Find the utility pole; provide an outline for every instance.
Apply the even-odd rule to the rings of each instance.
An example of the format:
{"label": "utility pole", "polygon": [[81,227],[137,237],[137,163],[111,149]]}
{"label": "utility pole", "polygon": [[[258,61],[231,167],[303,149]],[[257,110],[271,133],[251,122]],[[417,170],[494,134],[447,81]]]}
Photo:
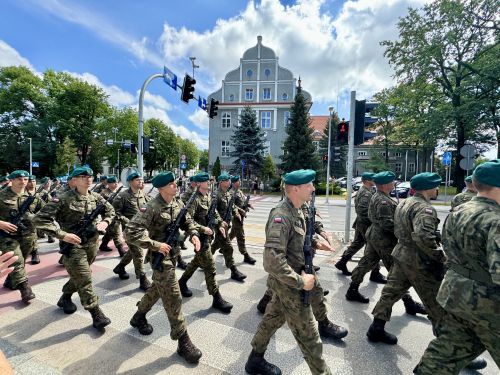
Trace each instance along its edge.
{"label": "utility pole", "polygon": [[29,167],[30,175],[32,175],[32,143],[32,139],[30,136],[29,141]]}
{"label": "utility pole", "polygon": [[194,74],[195,72],[195,68],[199,68],[200,66],[195,64],[196,57],[189,57],[190,61],[191,59],[192,69],[192,78],[196,77],[195,76]]}
{"label": "utility pole", "polygon": [[330,170],[331,148],[331,136],[332,120],[333,106],[329,106],[328,110],[330,115],[329,120],[328,142],[327,153],[327,169],[326,190],[326,202],[328,205],[329,201],[329,197],[330,175]]}
{"label": "utility pole", "polygon": [[350,118],[348,130],[348,148],[347,181],[346,205],[345,224],[345,229],[344,242],[348,243],[350,239],[350,230],[351,226],[350,222],[351,214],[351,203],[352,185],[353,169],[354,137],[355,121],[356,95],[356,91],[351,91]]}

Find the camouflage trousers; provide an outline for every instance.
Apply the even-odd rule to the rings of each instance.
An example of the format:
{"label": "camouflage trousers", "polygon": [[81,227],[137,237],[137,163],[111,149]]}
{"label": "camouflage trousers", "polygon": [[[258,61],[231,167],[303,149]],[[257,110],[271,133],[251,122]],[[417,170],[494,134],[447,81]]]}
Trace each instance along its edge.
{"label": "camouflage trousers", "polygon": [[485,350],[488,350],[497,365],[500,366],[500,320],[497,315],[491,315],[485,319],[481,314],[476,312],[472,314],[466,312],[460,317],[447,311],[441,322],[440,329],[438,337],[431,341],[414,372],[423,375],[430,375],[441,374],[446,375],[457,374],[468,364]]}
{"label": "camouflage trousers", "polygon": [[229,240],[231,241],[236,237],[239,252],[243,255],[247,253],[245,241],[245,237],[244,226],[242,222],[237,219],[238,218],[233,217],[232,223],[232,227],[229,233]]}
{"label": "camouflage trousers", "polygon": [[182,279],[189,280],[197,269],[200,268],[204,271],[207,288],[210,295],[214,295],[219,290],[218,285],[215,279],[216,274],[216,270],[214,261],[212,253],[210,249],[210,244],[208,247],[201,251],[195,253],[193,260],[187,265],[187,267],[182,276]]}
{"label": "camouflage trousers", "polygon": [[98,306],[98,297],[93,290],[92,281],[91,265],[95,260],[98,248],[98,237],[90,241],[83,246],[74,246],[70,251],[69,256],[63,255],[63,263],[70,277],[69,281],[62,287],[62,293],[71,295],[76,292],[79,294],[80,300],[82,305],[86,310],[90,310]]}
{"label": "camouflage trousers", "polygon": [[268,283],[273,295],[271,300],[252,340],[251,344],[253,349],[258,353],[265,353],[270,340],[277,330],[286,322],[295,338],[309,367],[312,374],[331,374],[330,370],[322,356],[322,344],[311,306],[304,306],[301,300],[301,292],[281,285],[277,281],[269,279]]}
{"label": "camouflage trousers", "polygon": [[220,231],[216,231],[215,240],[212,246],[211,252],[214,254],[220,248],[225,260],[225,264],[227,268],[231,268],[234,264],[234,260],[233,255],[234,250],[230,240],[229,236],[223,237]]}
{"label": "camouflage trousers", "polygon": [[22,234],[18,236],[8,236],[0,239],[0,248],[2,254],[11,251],[18,256],[18,260],[12,265],[15,269],[9,275],[13,287],[15,288],[20,284],[28,280],[27,274],[25,268],[25,260],[33,250],[37,239],[36,233],[33,235],[30,233],[26,234]]}
{"label": "camouflage trousers", "polygon": [[349,261],[366,243],[366,232],[369,226],[358,221],[356,221],[355,226],[355,233],[353,242],[350,245],[344,252],[342,255],[343,258],[347,258]]}
{"label": "camouflage trousers", "polygon": [[127,243],[129,249],[125,254],[121,260],[119,264],[123,265],[124,267],[133,261],[136,278],[138,279],[145,274],[143,261],[144,255],[143,250],[139,247],[128,242]]}
{"label": "camouflage trousers", "polygon": [[107,245],[112,238],[115,247],[117,247],[121,245],[120,238],[120,222],[116,222],[112,225],[108,226],[104,235],[102,239],[102,244]]}
{"label": "camouflage trousers", "polygon": [[413,287],[419,296],[428,313],[429,318],[433,324],[435,333],[439,328],[439,325],[445,312],[443,308],[437,303],[436,298],[441,282],[441,278],[436,276],[435,274],[415,265],[406,265],[395,260],[388,275],[388,283],[383,287],[381,296],[372,312],[374,318],[381,319],[385,321],[389,321],[392,313],[392,306],[407,293],[409,288]]}
{"label": "camouflage trousers", "polygon": [[145,314],[150,311],[156,302],[161,298],[165,310],[170,324],[170,338],[177,341],[187,330],[185,319],[181,310],[182,306],[182,299],[175,271],[175,263],[172,259],[166,258],[162,261],[163,271],[153,270],[152,285],[146,292],[142,298],[137,304],[139,311]]}

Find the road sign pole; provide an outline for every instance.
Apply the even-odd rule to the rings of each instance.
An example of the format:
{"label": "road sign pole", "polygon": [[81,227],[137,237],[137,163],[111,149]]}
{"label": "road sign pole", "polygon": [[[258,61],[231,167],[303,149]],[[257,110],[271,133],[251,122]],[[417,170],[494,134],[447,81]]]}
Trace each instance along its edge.
{"label": "road sign pole", "polygon": [[446,204],[447,200],[447,194],[448,178],[448,173],[449,167],[447,166],[445,166],[445,192],[444,201]]}
{"label": "road sign pole", "polygon": [[353,165],[354,141],[355,118],[356,96],[356,91],[351,91],[350,119],[348,133],[348,149],[347,182],[346,208],[345,219],[345,230],[344,243],[348,243],[350,239],[350,230],[351,226],[350,222],[351,214],[351,199],[352,187]]}

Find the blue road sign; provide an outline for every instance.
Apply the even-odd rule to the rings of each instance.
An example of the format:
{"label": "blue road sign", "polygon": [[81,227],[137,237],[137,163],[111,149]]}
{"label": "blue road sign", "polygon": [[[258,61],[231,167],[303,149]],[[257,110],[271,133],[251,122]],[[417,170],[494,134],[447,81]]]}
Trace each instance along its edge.
{"label": "blue road sign", "polygon": [[242,159],[241,162],[241,166],[244,167],[245,167],[245,163],[246,165],[245,160]]}
{"label": "blue road sign", "polygon": [[185,162],[181,162],[180,165],[180,169],[184,170],[187,169],[187,163]]}
{"label": "blue road sign", "polygon": [[34,168],[38,168],[39,166],[39,162],[32,162],[32,167]]}
{"label": "blue road sign", "polygon": [[206,99],[202,98],[200,97],[202,96],[199,96],[198,101],[198,108],[199,106],[202,110],[206,111],[207,107],[206,106],[207,104]]}
{"label": "blue road sign", "polygon": [[177,76],[165,66],[164,67],[164,71],[163,78],[164,82],[176,91],[177,89]]}
{"label": "blue road sign", "polygon": [[451,164],[451,156],[452,156],[451,152],[445,152],[443,155],[443,159],[442,161],[444,166],[450,166]]}

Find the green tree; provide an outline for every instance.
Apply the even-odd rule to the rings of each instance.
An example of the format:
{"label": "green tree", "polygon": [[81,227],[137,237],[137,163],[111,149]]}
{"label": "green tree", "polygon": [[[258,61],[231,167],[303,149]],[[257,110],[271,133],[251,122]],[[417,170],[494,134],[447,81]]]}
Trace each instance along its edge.
{"label": "green tree", "polygon": [[310,120],[308,111],[309,106],[299,86],[291,109],[289,123],[286,129],[287,136],[283,146],[284,154],[282,157],[281,169],[285,172],[289,172],[298,169],[310,169],[319,170],[319,162],[313,141],[312,136],[313,131],[310,126]]}
{"label": "green tree", "polygon": [[175,134],[171,128],[167,126],[164,122],[158,119],[148,119],[145,124],[145,134],[153,139],[154,139],[154,148],[153,152],[144,155],[145,165],[145,169],[151,177],[153,170],[171,170],[178,167],[179,163],[179,156],[180,138]]}
{"label": "green tree", "polygon": [[196,146],[191,140],[179,138],[180,146],[180,153],[186,156],[187,164],[187,169],[193,169],[197,167],[200,160],[200,152]]}
{"label": "green tree", "polygon": [[383,171],[389,170],[390,169],[384,158],[380,155],[380,153],[375,150],[374,150],[370,152],[370,158],[364,165],[366,170],[370,170],[376,173]]}
{"label": "green tree", "polygon": [[271,179],[275,178],[276,176],[276,166],[271,155],[270,154],[265,157],[259,174],[261,179],[269,181]]}
{"label": "green tree", "polygon": [[57,146],[56,155],[57,155],[56,164],[53,172],[57,175],[64,175],[73,169],[74,164],[75,166],[77,149],[74,144],[72,140],[67,136],[62,143]]}
{"label": "green tree", "polygon": [[212,177],[213,175],[216,179],[221,173],[221,165],[219,157],[217,157],[215,162],[214,163],[212,170]]}
{"label": "green tree", "polygon": [[203,150],[200,154],[200,159],[199,166],[200,170],[207,172],[208,172],[209,162],[209,157],[208,150]]}

